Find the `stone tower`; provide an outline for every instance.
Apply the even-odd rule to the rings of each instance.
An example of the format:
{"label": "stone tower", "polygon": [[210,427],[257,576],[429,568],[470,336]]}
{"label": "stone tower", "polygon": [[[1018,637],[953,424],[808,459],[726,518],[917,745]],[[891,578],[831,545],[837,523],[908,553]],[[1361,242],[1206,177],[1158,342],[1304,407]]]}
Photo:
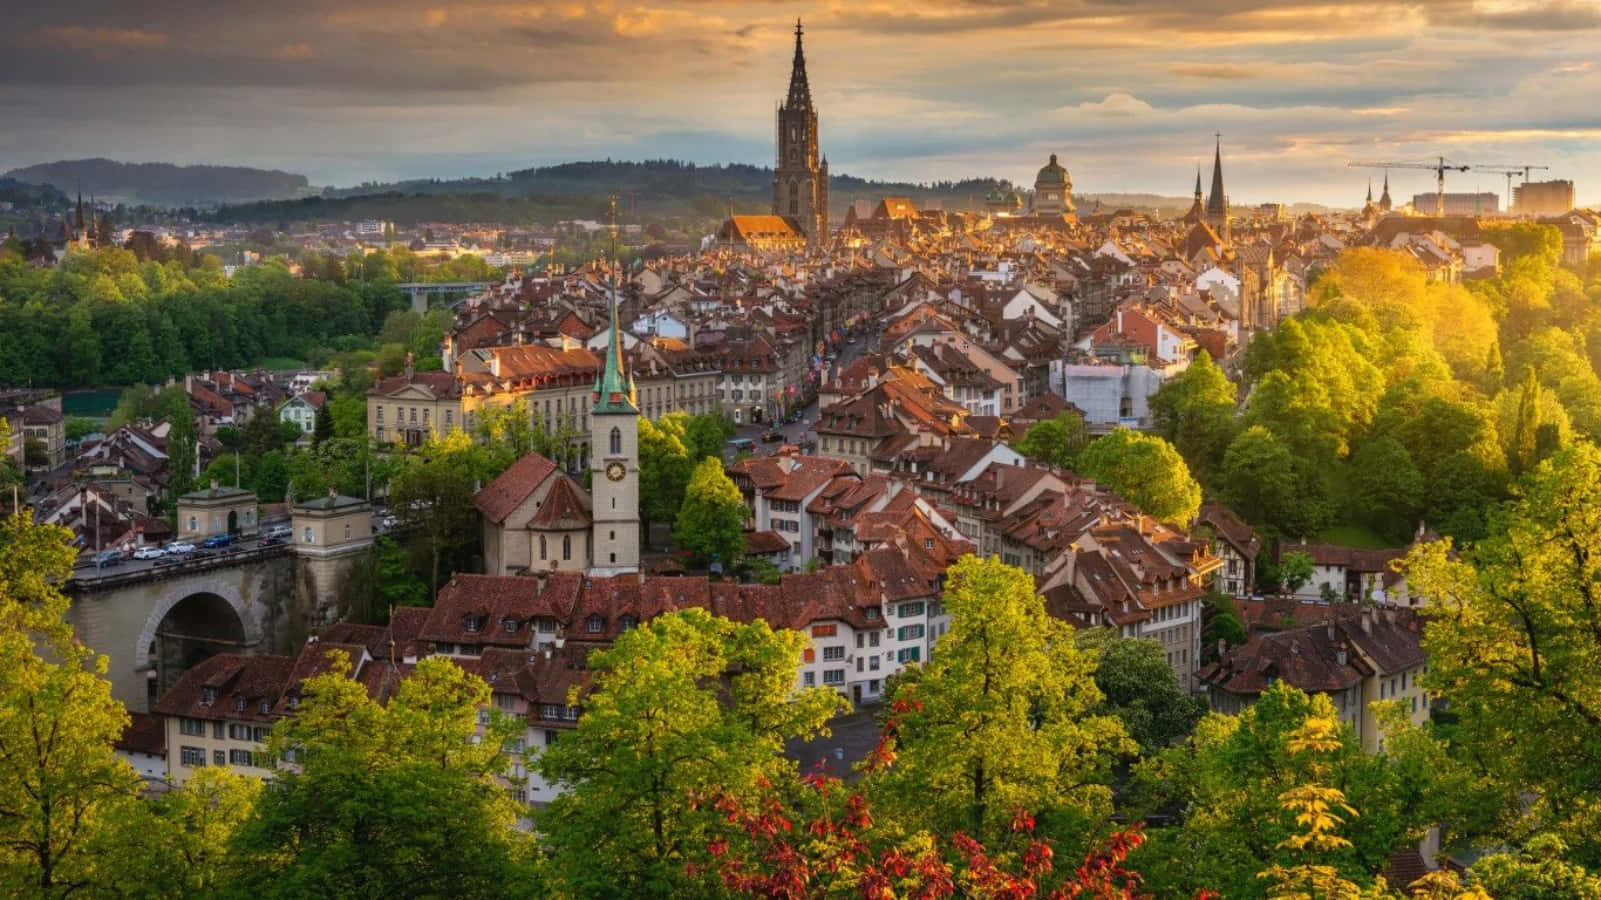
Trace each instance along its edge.
{"label": "stone tower", "polygon": [[1206,209],[1207,222],[1226,242],[1230,237],[1228,224],[1229,216],[1228,201],[1225,193],[1221,165],[1220,135],[1218,135],[1216,144],[1210,194],[1207,198]]}
{"label": "stone tower", "polygon": [[591,573],[599,576],[639,572],[640,547],[638,442],[639,416],[634,380],[627,374],[619,331],[614,258],[610,300],[610,333],[604,366],[595,386],[590,422],[591,431],[592,509]]}
{"label": "stone tower", "polygon": [[805,66],[801,23],[797,19],[795,52],[788,96],[777,112],[776,156],[772,213],[784,218],[813,244],[824,242],[828,235],[828,162],[819,152],[817,113],[812,103]]}

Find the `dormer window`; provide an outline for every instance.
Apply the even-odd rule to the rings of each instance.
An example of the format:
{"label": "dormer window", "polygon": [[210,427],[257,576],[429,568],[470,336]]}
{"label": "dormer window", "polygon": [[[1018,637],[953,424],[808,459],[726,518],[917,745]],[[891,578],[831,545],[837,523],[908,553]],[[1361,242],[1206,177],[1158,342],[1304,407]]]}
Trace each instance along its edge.
{"label": "dormer window", "polygon": [[287,702],[288,709],[293,710],[297,710],[299,700],[298,695],[289,695]]}
{"label": "dormer window", "polygon": [[259,703],[259,711],[261,715],[266,715],[270,714],[271,708],[271,704],[268,700],[264,699]]}
{"label": "dormer window", "polygon": [[517,629],[517,623],[515,619],[510,617],[506,617],[501,620],[502,629],[507,633],[514,633]]}
{"label": "dormer window", "polygon": [[202,691],[201,703],[205,706],[210,706],[215,702],[216,696],[216,692],[214,688],[206,687]]}
{"label": "dormer window", "polygon": [[625,632],[637,627],[638,623],[638,618],[632,615],[622,615],[619,620],[619,630]]}
{"label": "dormer window", "polygon": [[596,615],[591,615],[586,620],[586,632],[596,634],[603,632],[605,622],[602,616]]}
{"label": "dormer window", "polygon": [[486,617],[480,616],[469,615],[464,617],[464,630],[469,633],[476,633],[480,631]]}
{"label": "dormer window", "polygon": [[246,707],[246,700],[242,697],[236,697],[234,703],[234,710],[237,712],[243,712]]}

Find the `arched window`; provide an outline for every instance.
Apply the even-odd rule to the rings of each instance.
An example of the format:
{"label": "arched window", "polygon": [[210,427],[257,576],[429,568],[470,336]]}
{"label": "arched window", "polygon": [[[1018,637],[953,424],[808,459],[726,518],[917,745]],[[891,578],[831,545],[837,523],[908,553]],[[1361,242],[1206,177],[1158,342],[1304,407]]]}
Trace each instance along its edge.
{"label": "arched window", "polygon": [[789,209],[790,215],[798,215],[798,202],[799,198],[798,189],[798,184],[792,182],[789,187]]}
{"label": "arched window", "polygon": [[541,560],[548,559],[547,544],[547,540],[545,535],[540,535],[539,540],[539,552]]}
{"label": "arched window", "polygon": [[563,535],[563,560],[571,560],[571,551],[572,547],[571,540],[572,542],[571,535]]}
{"label": "arched window", "polygon": [[622,451],[622,438],[620,428],[615,427],[611,430],[610,437],[610,453],[613,455],[621,455]]}

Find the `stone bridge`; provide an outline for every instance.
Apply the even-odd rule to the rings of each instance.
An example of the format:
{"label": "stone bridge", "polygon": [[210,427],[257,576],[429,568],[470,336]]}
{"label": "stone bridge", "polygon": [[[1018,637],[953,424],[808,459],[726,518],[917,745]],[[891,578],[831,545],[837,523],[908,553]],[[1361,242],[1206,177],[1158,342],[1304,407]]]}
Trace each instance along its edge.
{"label": "stone bridge", "polygon": [[214,556],[161,565],[135,562],[109,569],[79,569],[65,588],[73,600],[67,617],[81,641],[107,657],[114,694],[132,711],[147,711],[184,669],[220,652],[290,653],[297,650],[311,624],[297,597],[305,593],[296,584],[302,577],[290,545],[236,548]]}

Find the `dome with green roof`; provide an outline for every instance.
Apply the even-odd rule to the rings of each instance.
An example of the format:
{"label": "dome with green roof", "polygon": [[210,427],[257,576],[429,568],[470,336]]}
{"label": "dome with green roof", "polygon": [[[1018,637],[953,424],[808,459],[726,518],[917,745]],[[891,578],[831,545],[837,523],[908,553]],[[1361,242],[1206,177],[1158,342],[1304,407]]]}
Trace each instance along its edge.
{"label": "dome with green roof", "polygon": [[1050,155],[1048,164],[1039,170],[1036,180],[1036,185],[1043,184],[1066,184],[1068,180],[1068,173],[1058,162],[1057,154]]}

